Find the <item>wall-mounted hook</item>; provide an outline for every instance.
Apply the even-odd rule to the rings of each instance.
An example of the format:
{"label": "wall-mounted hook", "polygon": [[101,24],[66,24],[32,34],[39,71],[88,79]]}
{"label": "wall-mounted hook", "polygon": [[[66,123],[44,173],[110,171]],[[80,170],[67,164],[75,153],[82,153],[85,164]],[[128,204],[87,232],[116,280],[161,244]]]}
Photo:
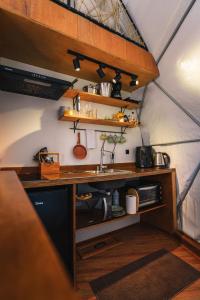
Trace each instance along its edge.
{"label": "wall-mounted hook", "polygon": [[121,133],[122,135],[125,134],[127,127],[121,127]]}
{"label": "wall-mounted hook", "polygon": [[73,129],[73,130],[75,134],[76,130],[78,130],[77,126],[78,126],[80,120],[77,120],[73,122],[73,126],[74,124]]}

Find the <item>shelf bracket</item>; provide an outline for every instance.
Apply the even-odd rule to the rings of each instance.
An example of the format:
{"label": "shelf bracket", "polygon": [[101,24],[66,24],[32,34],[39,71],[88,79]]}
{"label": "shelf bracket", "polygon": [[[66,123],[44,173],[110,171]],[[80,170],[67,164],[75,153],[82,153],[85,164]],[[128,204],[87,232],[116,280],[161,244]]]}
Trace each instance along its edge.
{"label": "shelf bracket", "polygon": [[73,122],[73,128],[74,134],[76,131],[77,130],[79,129],[77,128],[80,120],[79,119]]}
{"label": "shelf bracket", "polygon": [[121,127],[121,135],[125,134],[125,133],[127,129],[127,127]]}
{"label": "shelf bracket", "polygon": [[79,93],[74,97],[73,98],[73,109],[78,111],[78,107],[77,102],[78,104],[78,98],[80,101],[79,96],[80,98]]}

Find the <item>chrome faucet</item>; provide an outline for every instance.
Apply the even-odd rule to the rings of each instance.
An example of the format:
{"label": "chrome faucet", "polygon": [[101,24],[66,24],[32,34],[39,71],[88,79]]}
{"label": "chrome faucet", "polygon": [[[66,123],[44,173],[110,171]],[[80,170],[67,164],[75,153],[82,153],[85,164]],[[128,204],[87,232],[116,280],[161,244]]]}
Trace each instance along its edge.
{"label": "chrome faucet", "polygon": [[99,168],[99,172],[103,172],[104,169],[108,167],[106,166],[104,166],[103,161],[103,157],[105,153],[104,144],[105,146],[105,141],[104,141],[101,148],[100,164]]}
{"label": "chrome faucet", "polygon": [[[99,168],[99,172],[103,172],[104,170],[108,168],[107,166],[103,164],[103,157],[105,153],[111,153],[112,156],[114,154],[112,153],[114,152],[110,151],[104,149],[105,143],[105,142],[104,140],[101,148],[100,164]],[[112,158],[113,160],[113,157]]]}

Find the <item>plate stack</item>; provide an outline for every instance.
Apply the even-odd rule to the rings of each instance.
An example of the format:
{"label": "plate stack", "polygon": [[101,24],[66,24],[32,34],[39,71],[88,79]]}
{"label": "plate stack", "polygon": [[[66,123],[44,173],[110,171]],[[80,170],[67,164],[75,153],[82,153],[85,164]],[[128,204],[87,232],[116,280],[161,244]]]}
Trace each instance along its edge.
{"label": "plate stack", "polygon": [[114,205],[113,207],[112,205],[112,216],[117,218],[118,217],[124,216],[126,213],[123,207]]}

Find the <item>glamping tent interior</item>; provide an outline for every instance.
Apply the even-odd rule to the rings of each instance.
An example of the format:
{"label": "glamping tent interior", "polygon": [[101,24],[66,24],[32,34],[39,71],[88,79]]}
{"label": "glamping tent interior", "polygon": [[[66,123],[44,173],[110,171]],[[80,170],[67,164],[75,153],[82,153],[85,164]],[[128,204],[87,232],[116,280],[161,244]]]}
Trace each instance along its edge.
{"label": "glamping tent interior", "polygon": [[71,300],[75,299],[100,300],[120,299],[133,300],[200,299],[200,162],[199,158],[200,144],[200,51],[199,36],[200,0],[109,0],[37,0],[0,0],[0,275],[0,299],[5,300]]}

